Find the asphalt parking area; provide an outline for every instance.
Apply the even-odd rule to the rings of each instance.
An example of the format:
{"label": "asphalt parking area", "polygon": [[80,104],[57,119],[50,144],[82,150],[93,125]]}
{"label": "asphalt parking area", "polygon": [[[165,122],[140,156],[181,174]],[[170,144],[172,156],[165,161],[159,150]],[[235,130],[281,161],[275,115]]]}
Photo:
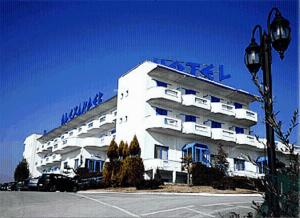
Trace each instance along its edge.
{"label": "asphalt parking area", "polygon": [[122,193],[67,193],[23,192],[0,192],[0,214],[4,217],[219,217],[232,212],[239,213],[241,218],[249,212],[255,212],[251,207],[253,200],[258,201],[262,201],[262,197],[252,196],[193,196],[187,195],[183,196],[179,195],[161,195]]}

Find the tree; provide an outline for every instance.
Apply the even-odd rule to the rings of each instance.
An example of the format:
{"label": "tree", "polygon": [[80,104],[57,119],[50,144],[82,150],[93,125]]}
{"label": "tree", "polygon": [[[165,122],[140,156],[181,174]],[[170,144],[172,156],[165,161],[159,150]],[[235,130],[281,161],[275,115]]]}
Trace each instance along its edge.
{"label": "tree", "polygon": [[23,181],[29,178],[29,176],[30,172],[29,174],[28,164],[26,160],[27,159],[23,159],[17,166],[14,173],[14,177],[15,181]]}
{"label": "tree", "polygon": [[133,139],[130,144],[129,149],[129,154],[132,156],[139,156],[141,152],[141,151],[138,140],[135,134],[133,138]]}
{"label": "tree", "polygon": [[124,153],[123,155],[125,144],[123,140],[122,139],[119,145],[118,151],[120,158],[120,159],[124,159]]}
{"label": "tree", "polygon": [[123,150],[123,159],[125,159],[129,154],[128,142],[127,144],[127,141],[124,145]]}
{"label": "tree", "polygon": [[110,162],[112,162],[118,160],[119,157],[118,146],[114,139],[113,139],[110,144],[107,151],[107,157],[109,158]]}
{"label": "tree", "polygon": [[[259,214],[263,216],[273,216],[272,211],[268,209],[273,205],[270,196],[275,196],[280,203],[279,203],[278,207],[280,215],[286,217],[297,217],[299,212],[299,188],[300,184],[299,177],[299,154],[295,150],[295,144],[290,144],[290,136],[298,124],[299,111],[296,109],[293,114],[291,121],[287,130],[283,130],[282,122],[277,119],[278,112],[266,112],[265,117],[265,122],[269,124],[273,128],[276,135],[280,142],[286,147],[280,151],[285,152],[289,155],[289,163],[287,167],[276,170],[276,176],[271,175],[267,175],[261,180],[261,184],[265,192],[265,200],[261,206],[257,203],[253,202],[256,207]],[[260,94],[261,95],[255,99],[261,103],[262,109],[267,105],[273,104],[273,99],[270,98],[270,89],[263,86],[258,77],[257,73],[251,73],[253,82],[257,88]],[[248,156],[247,155],[248,160],[254,164],[257,164]],[[286,188],[280,191],[282,187]],[[256,137],[259,142],[258,135]],[[288,189],[285,187],[291,187]],[[267,166],[267,171],[269,170]]]}
{"label": "tree", "polygon": [[191,185],[191,179],[192,167],[193,159],[192,161],[192,156],[190,155],[184,155],[182,158],[182,165],[183,169],[187,171],[187,184],[190,185]]}
{"label": "tree", "polygon": [[217,155],[215,155],[214,160],[214,164],[216,168],[220,170],[225,174],[226,174],[229,166],[229,162],[227,161],[227,157],[228,157],[227,153],[224,151],[223,146],[222,144],[219,144],[218,151],[217,150]]}

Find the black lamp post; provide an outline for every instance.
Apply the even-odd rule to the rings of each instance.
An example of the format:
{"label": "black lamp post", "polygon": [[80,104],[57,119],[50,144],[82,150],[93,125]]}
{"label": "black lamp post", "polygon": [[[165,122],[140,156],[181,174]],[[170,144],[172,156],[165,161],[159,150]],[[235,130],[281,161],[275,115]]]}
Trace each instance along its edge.
{"label": "black lamp post", "polygon": [[[283,59],[284,57],[284,53],[288,46],[290,42],[291,38],[291,30],[289,25],[289,21],[282,17],[282,16],[278,8],[273,8],[269,13],[267,23],[267,32],[262,32],[262,28],[259,24],[255,26],[252,32],[251,42],[249,46],[245,49],[245,63],[247,67],[251,74],[255,75],[261,67],[262,68],[263,74],[263,80],[265,97],[264,101],[265,113],[266,127],[267,149],[268,159],[269,175],[274,187],[277,187],[276,182],[276,158],[274,136],[274,131],[268,122],[267,122],[273,113],[272,94],[271,64],[272,58],[272,52],[271,54],[272,46],[280,54],[280,58]],[[269,197],[268,195],[267,198],[270,203],[270,212],[269,216],[273,216],[278,217],[280,216],[278,208],[278,199],[271,192]],[[259,30],[260,42],[259,46],[255,41],[254,36],[257,29]],[[270,23],[271,14],[276,11],[274,20]]]}

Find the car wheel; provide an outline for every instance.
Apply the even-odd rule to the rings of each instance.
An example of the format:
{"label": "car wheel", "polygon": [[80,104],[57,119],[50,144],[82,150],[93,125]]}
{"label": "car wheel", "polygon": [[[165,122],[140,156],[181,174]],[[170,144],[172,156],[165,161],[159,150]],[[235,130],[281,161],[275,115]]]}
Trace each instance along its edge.
{"label": "car wheel", "polygon": [[50,185],[49,191],[51,192],[55,192],[56,190],[56,185],[52,185],[51,187]]}

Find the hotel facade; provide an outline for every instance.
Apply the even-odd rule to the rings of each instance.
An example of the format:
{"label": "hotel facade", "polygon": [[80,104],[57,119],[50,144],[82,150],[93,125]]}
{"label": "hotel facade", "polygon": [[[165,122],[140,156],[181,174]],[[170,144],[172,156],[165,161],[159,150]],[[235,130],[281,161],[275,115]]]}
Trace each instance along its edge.
{"label": "hotel facade", "polygon": [[[106,154],[107,149],[112,139],[118,143],[122,140],[129,143],[135,134],[140,144],[142,157],[146,171],[145,176],[149,178],[155,174],[156,169],[160,169],[164,180],[168,182],[186,182],[186,175],[181,164],[183,155],[190,154],[194,162],[200,162],[209,166],[220,144],[228,155],[229,167],[228,171],[229,175],[236,175],[257,178],[263,176],[263,165],[267,162],[264,140],[258,141],[250,129],[257,123],[257,113],[249,109],[249,105],[255,101],[255,96],[247,92],[224,85],[204,78],[198,77],[149,61],[145,61],[119,78],[117,95],[96,106],[90,110],[74,118],[62,125],[42,135],[34,134],[27,137],[24,143],[25,147],[23,155],[28,161],[31,176],[38,176],[45,172],[64,173],[72,176],[74,172],[69,168],[74,169],[81,167],[85,167],[94,172],[101,172],[107,159]],[[283,152],[278,152],[278,159],[284,162],[286,158]],[[252,163],[243,157],[248,154],[252,160],[257,161],[258,165]],[[283,145],[277,144],[278,149]]]}

